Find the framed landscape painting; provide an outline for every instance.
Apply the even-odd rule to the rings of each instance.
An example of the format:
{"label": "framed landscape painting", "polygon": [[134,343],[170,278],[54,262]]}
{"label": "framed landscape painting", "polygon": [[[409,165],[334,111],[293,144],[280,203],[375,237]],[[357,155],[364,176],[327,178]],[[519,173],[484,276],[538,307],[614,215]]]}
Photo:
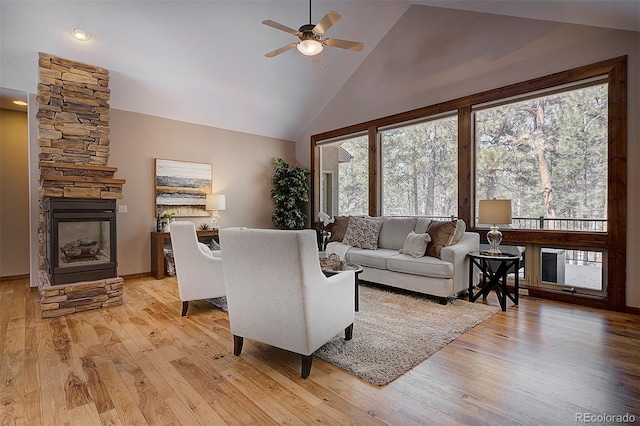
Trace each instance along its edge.
{"label": "framed landscape painting", "polygon": [[206,195],[211,194],[212,182],[212,164],[159,159],[155,159],[155,185],[156,207],[157,214],[161,216],[165,213],[174,212],[176,217],[210,216],[210,212],[205,209],[205,204]]}

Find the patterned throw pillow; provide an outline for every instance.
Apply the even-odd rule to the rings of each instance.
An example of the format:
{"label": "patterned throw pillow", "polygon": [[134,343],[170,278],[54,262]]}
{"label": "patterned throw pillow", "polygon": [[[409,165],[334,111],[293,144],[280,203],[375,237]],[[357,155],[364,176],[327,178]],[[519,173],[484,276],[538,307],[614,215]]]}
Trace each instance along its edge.
{"label": "patterned throw pillow", "polygon": [[417,234],[412,230],[407,236],[404,245],[403,249],[399,249],[400,253],[406,254],[411,256],[415,258],[419,258],[424,256],[428,244],[431,240],[430,234]]}
{"label": "patterned throw pillow", "polygon": [[378,239],[381,227],[382,227],[382,221],[363,218],[359,218],[349,217],[348,225],[342,243],[348,245],[365,249],[376,250],[378,247]]}
{"label": "patterned throw pillow", "polygon": [[440,221],[431,221],[427,229],[427,233],[431,236],[431,241],[428,245],[426,251],[426,255],[438,258],[440,258],[441,248],[450,246],[455,234],[457,221],[448,221],[444,222]]}

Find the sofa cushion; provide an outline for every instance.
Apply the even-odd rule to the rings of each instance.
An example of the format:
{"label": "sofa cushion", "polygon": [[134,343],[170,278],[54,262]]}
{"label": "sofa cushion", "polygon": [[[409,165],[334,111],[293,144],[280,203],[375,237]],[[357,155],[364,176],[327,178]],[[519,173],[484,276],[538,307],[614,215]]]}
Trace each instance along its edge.
{"label": "sofa cushion", "polygon": [[340,242],[343,240],[348,224],[349,220],[349,216],[335,216],[333,224],[331,229],[331,233],[330,242]]}
{"label": "sofa cushion", "polygon": [[388,270],[398,272],[411,274],[435,278],[440,278],[447,279],[453,277],[454,268],[451,263],[432,257],[426,256],[417,259],[405,254],[397,254],[388,258],[386,263]]}
{"label": "sofa cushion", "polygon": [[409,255],[415,258],[419,258],[424,256],[426,251],[427,244],[431,241],[429,234],[417,234],[413,231],[410,231],[405,240],[404,247],[400,249],[400,253]]}
{"label": "sofa cushion", "polygon": [[381,227],[382,227],[382,221],[378,219],[376,220],[372,219],[349,217],[349,223],[342,242],[345,244],[365,249],[376,250],[378,247],[378,239]]}
{"label": "sofa cushion", "polygon": [[380,269],[387,269],[387,259],[394,255],[398,254],[397,250],[384,249],[370,250],[353,247],[348,251],[346,257],[349,262],[358,264],[362,266]]}
{"label": "sofa cushion", "polygon": [[456,229],[456,221],[431,221],[427,229],[427,233],[431,236],[431,241],[428,245],[426,251],[426,255],[434,257],[440,258],[440,252],[442,248],[451,245]]}
{"label": "sofa cushion", "polygon": [[414,231],[417,220],[417,217],[388,217],[384,216],[381,218],[382,222],[382,226],[379,237],[378,247],[388,249],[398,250],[403,248],[407,235],[412,231]]}
{"label": "sofa cushion", "polygon": [[432,220],[428,218],[418,217],[416,223],[415,227],[414,232],[418,234],[422,234],[427,232],[427,229],[431,221]]}
{"label": "sofa cushion", "polygon": [[458,219],[456,223],[456,228],[454,236],[450,245],[454,245],[458,243],[464,234],[466,230],[466,224],[462,219]]}

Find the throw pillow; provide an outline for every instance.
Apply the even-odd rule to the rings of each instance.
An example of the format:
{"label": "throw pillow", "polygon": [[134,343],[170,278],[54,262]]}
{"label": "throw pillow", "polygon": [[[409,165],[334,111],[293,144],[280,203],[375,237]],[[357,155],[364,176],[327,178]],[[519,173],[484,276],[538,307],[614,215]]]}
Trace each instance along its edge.
{"label": "throw pillow", "polygon": [[455,232],[451,245],[454,245],[458,243],[464,234],[466,230],[466,224],[462,219],[458,219],[456,224],[456,228]]}
{"label": "throw pillow", "polygon": [[419,258],[424,256],[428,244],[431,240],[430,234],[417,234],[412,230],[407,236],[403,248],[399,250],[401,253],[409,255],[415,258]]}
{"label": "throw pillow", "polygon": [[330,242],[342,242],[349,223],[349,216],[335,216],[333,224],[331,228],[331,233]]}
{"label": "throw pillow", "polygon": [[431,221],[427,229],[427,233],[431,236],[431,242],[429,242],[426,251],[426,255],[438,258],[440,258],[441,249],[450,245],[454,237],[456,229],[456,221],[448,221],[444,222],[440,221]]}
{"label": "throw pillow", "polygon": [[210,250],[213,251],[220,250],[220,245],[216,240],[212,238],[210,243],[209,246]]}
{"label": "throw pillow", "polygon": [[382,227],[382,221],[362,218],[349,217],[348,225],[342,243],[348,245],[365,249],[376,250],[378,247],[378,239],[381,227]]}

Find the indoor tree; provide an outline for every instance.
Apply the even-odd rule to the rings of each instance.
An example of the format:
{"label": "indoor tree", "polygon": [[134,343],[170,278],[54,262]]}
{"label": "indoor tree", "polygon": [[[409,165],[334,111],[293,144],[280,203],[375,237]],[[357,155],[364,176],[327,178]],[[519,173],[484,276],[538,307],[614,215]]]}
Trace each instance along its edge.
{"label": "indoor tree", "polygon": [[297,166],[291,166],[285,162],[282,158],[277,158],[274,162],[274,174],[271,180],[274,186],[271,193],[275,203],[275,209],[272,217],[273,221],[277,228],[282,229],[301,229],[305,227],[307,217],[303,210],[303,203],[309,202],[309,188],[307,182],[307,177],[309,173],[305,170]]}

